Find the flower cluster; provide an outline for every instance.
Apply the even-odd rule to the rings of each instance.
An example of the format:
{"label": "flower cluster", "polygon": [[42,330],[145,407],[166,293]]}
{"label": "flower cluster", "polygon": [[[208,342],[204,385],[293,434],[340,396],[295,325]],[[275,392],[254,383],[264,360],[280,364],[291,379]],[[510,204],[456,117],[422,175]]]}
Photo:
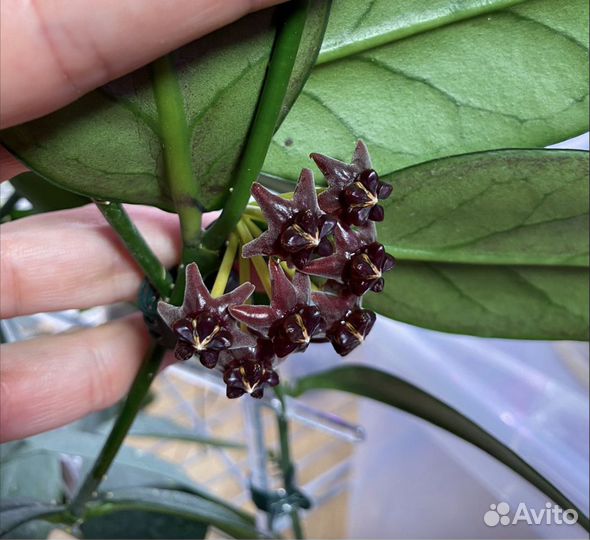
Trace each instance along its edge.
{"label": "flower cluster", "polygon": [[[395,261],[377,240],[375,222],[384,220],[384,209],[378,202],[390,196],[393,187],[381,181],[372,167],[366,146],[359,140],[350,165],[317,153],[310,155],[325,177],[329,187],[317,195],[312,171],[303,169],[292,199],[275,195],[256,182],[251,190],[266,223],[266,230],[242,246],[242,258],[267,256],[271,291],[270,305],[254,305],[246,303],[255,288],[246,282],[223,296],[212,298],[195,264],[188,265],[184,303],[179,307],[160,301],[157,311],[177,337],[175,355],[181,361],[196,356],[205,367],[219,369],[227,386],[227,397],[235,398],[247,393],[256,398],[262,397],[264,388],[278,384],[279,378],[275,368],[279,361],[294,353],[305,351],[312,341],[329,341],[339,355],[347,355],[364,341],[375,323],[376,314],[362,307],[362,297],[367,291],[380,292],[385,288],[383,274],[393,268]],[[313,292],[310,276],[325,278]]]}

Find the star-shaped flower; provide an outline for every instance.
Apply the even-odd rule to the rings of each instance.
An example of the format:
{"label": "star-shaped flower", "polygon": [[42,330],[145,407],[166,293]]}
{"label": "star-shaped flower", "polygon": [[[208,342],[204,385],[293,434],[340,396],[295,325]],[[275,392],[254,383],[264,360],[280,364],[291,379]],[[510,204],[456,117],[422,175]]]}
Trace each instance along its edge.
{"label": "star-shaped flower", "polygon": [[213,368],[217,363],[220,352],[243,347],[255,346],[255,338],[239,330],[238,324],[230,317],[229,308],[235,305],[243,304],[254,291],[254,286],[250,283],[244,283],[232,291],[214,299],[203,282],[199,269],[194,262],[186,266],[186,282],[184,300],[182,306],[176,306],[160,301],[158,305],[158,313],[175,334],[177,339],[175,355],[178,360],[187,360],[196,354],[204,367]]}
{"label": "star-shaped flower", "polygon": [[378,175],[372,168],[370,157],[366,146],[362,141],[358,141],[351,164],[347,164],[335,159],[316,153],[310,155],[327,180],[329,188],[319,195],[319,205],[322,210],[331,215],[336,216],[343,222],[349,225],[363,226],[369,221],[382,221],[384,217],[383,207],[378,204],[379,200],[383,200],[389,197],[392,191],[392,186],[380,180]]}
{"label": "star-shaped flower", "polygon": [[258,203],[267,221],[268,229],[258,237],[244,246],[242,252],[243,257],[250,257],[258,255],[271,256],[276,256],[298,267],[306,263],[314,253],[324,256],[332,253],[332,247],[328,237],[334,228],[336,220],[321,211],[318,205],[313,174],[310,169],[303,169],[296,187],[292,202],[273,194],[256,182],[252,187],[252,194]]}
{"label": "star-shaped flower", "polygon": [[391,255],[387,254],[383,245],[375,241],[375,233],[374,224],[369,224],[362,229],[355,231],[349,228],[338,225],[334,231],[336,249],[332,255],[310,261],[302,271],[306,273],[323,277],[341,282],[355,295],[360,296],[370,289],[376,292],[382,292],[384,285],[383,273],[392,269],[395,264],[395,260]]}
{"label": "star-shaped flower", "polygon": [[264,387],[269,386],[276,386],[279,382],[279,376],[273,368],[274,352],[271,342],[260,337],[255,347],[239,349],[223,353],[230,358],[223,369],[223,379],[227,386],[226,391],[227,397],[231,399],[239,397],[247,393],[258,399],[263,397]]}
{"label": "star-shaped flower", "polygon": [[233,306],[229,308],[231,315],[237,320],[243,323],[258,334],[271,340],[276,355],[281,358],[291,353],[304,351],[308,346],[313,336],[321,331],[321,316],[319,310],[311,301],[311,286],[309,276],[297,272],[292,281],[286,276],[280,265],[273,258],[269,262],[272,290],[271,306],[259,306],[251,305]]}
{"label": "star-shaped flower", "polygon": [[312,299],[319,309],[326,324],[326,336],[338,354],[345,356],[362,343],[371,330],[377,317],[374,312],[361,308],[359,298],[353,295],[345,296],[339,296],[317,292],[312,294]]}

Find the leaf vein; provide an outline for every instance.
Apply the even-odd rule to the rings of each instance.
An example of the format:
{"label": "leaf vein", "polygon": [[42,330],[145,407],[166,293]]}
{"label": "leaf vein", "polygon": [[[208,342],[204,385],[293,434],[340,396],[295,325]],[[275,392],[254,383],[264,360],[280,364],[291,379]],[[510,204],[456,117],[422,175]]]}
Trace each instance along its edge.
{"label": "leaf vein", "polygon": [[308,90],[304,89],[301,93],[319,105],[337,120],[355,139],[361,136],[365,141],[370,143],[372,146],[380,148],[387,151],[390,155],[394,154],[417,157],[417,154],[407,151],[397,150],[399,151],[394,151],[390,148],[374,140],[365,134],[359,134],[350,123],[341,116],[333,109],[329,106],[319,97],[315,95]]}
{"label": "leaf vein", "polygon": [[527,16],[512,10],[507,10],[506,13],[515,18],[540,26],[545,29],[562,37],[568,41],[574,44],[578,47],[583,49],[586,53],[588,51],[588,47],[586,44],[579,41],[573,36],[565,32],[540,21]]}
{"label": "leaf vein", "polygon": [[549,115],[544,116],[524,118],[514,114],[475,105],[464,102],[446,90],[440,87],[427,78],[411,74],[398,68],[395,68],[384,62],[377,60],[373,57],[359,56],[354,58],[350,58],[349,61],[355,61],[363,63],[367,65],[383,69],[391,74],[400,76],[412,81],[420,83],[432,89],[451,103],[458,109],[464,108],[491,114],[506,118],[514,121],[521,125],[534,121],[545,121],[553,117],[566,111],[577,104],[581,103],[589,96],[587,92],[578,97],[573,97],[570,101],[563,109],[556,111]]}

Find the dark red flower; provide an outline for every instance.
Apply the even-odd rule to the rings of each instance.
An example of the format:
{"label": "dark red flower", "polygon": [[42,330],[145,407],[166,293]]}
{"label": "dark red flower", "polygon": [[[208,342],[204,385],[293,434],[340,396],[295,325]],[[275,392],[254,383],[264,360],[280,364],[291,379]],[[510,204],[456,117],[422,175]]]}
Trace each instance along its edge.
{"label": "dark red flower", "polygon": [[237,320],[243,323],[260,335],[270,339],[277,356],[282,358],[293,352],[300,352],[306,349],[314,335],[321,331],[321,316],[318,309],[311,301],[311,291],[310,280],[308,276],[297,272],[292,281],[287,277],[279,264],[271,258],[269,262],[272,290],[271,306],[242,305],[230,307],[230,313]]}
{"label": "dark red flower", "polygon": [[369,223],[363,228],[355,231],[349,228],[338,225],[335,230],[335,252],[329,256],[311,261],[301,270],[306,273],[323,277],[343,283],[346,288],[355,295],[360,296],[370,289],[376,292],[382,291],[384,284],[383,273],[392,269],[395,264],[394,258],[386,252],[384,247],[375,240],[375,229],[373,224]]}
{"label": "dark red flower", "polygon": [[381,292],[384,287],[384,282],[383,273],[392,269],[395,265],[395,260],[391,255],[387,254],[383,245],[377,242],[374,242],[353,253],[349,261],[344,268],[342,275],[343,282],[347,285],[353,294],[360,296],[369,290],[376,292]]}
{"label": "dark red flower", "polygon": [[355,296],[338,296],[321,293],[312,293],[313,300],[319,308],[327,327],[326,336],[338,354],[345,356],[362,343],[371,330],[376,320],[376,315],[372,311],[361,308],[359,298]]}
{"label": "dark red flower", "polygon": [[316,253],[322,256],[330,254],[332,249],[328,236],[334,228],[336,221],[322,212],[318,205],[313,174],[309,169],[303,169],[294,193],[292,202],[273,194],[261,185],[256,183],[252,186],[252,194],[258,203],[267,221],[268,229],[258,237],[244,246],[242,253],[243,257],[250,257],[258,255],[271,256],[276,256],[298,267],[304,264]]}
{"label": "dark red flower", "polygon": [[223,354],[229,357],[223,371],[223,379],[227,386],[226,394],[229,399],[237,398],[247,393],[258,399],[263,397],[264,388],[268,386],[273,387],[279,383],[279,376],[273,368],[274,353],[272,349],[272,344],[267,340],[259,339],[255,347],[234,350]]}
{"label": "dark red flower", "polygon": [[362,141],[358,141],[351,164],[347,164],[335,159],[316,153],[310,155],[324,175],[329,187],[319,195],[319,205],[322,210],[331,215],[337,216],[339,220],[348,225],[363,226],[369,221],[382,221],[384,217],[383,207],[378,204],[379,200],[383,200],[389,197],[392,191],[392,186],[380,180],[378,175],[371,167],[371,161],[366,146]]}
{"label": "dark red flower", "polygon": [[244,283],[232,291],[217,298],[213,298],[204,284],[196,263],[190,263],[186,269],[186,283],[184,300],[182,306],[176,306],[160,301],[158,305],[158,313],[175,334],[177,338],[175,353],[176,359],[187,360],[196,354],[204,367],[213,368],[217,363],[220,352],[255,345],[255,338],[241,331],[238,325],[231,317],[228,310],[231,306],[243,304],[255,289],[251,283]]}

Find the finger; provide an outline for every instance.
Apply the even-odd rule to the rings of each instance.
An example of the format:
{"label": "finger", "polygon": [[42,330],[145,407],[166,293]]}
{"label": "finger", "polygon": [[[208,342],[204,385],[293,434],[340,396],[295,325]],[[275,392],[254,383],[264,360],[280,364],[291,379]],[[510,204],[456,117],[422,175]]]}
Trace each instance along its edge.
{"label": "finger", "polygon": [[0,182],[11,179],[20,174],[29,170],[25,166],[16,160],[5,148],[0,145]]}
{"label": "finger", "polygon": [[92,3],[92,13],[89,17],[89,3],[64,0],[3,0],[0,4],[0,34],[3,38],[0,53],[0,69],[4,75],[0,82],[1,111],[0,126],[4,128],[46,114],[76,99],[85,93],[199,37],[238,19],[249,12],[279,3],[284,0],[178,0],[171,2],[136,0],[104,0]]}
{"label": "finger", "polygon": [[92,412],[103,409],[117,402],[128,390],[149,347],[149,341],[147,331],[139,315],[135,315],[95,328],[5,345],[1,345],[0,378],[0,442],[22,438],[67,424]]}
{"label": "finger", "polygon": [[[0,318],[8,318],[25,314],[74,308],[83,308],[134,299],[143,276],[140,269],[127,253],[122,243],[97,209],[92,204],[81,208],[48,213],[1,225],[0,248],[2,255],[0,262]],[[154,208],[137,206],[127,208],[132,219],[154,252],[167,268],[179,261],[180,247],[177,216]]]}

